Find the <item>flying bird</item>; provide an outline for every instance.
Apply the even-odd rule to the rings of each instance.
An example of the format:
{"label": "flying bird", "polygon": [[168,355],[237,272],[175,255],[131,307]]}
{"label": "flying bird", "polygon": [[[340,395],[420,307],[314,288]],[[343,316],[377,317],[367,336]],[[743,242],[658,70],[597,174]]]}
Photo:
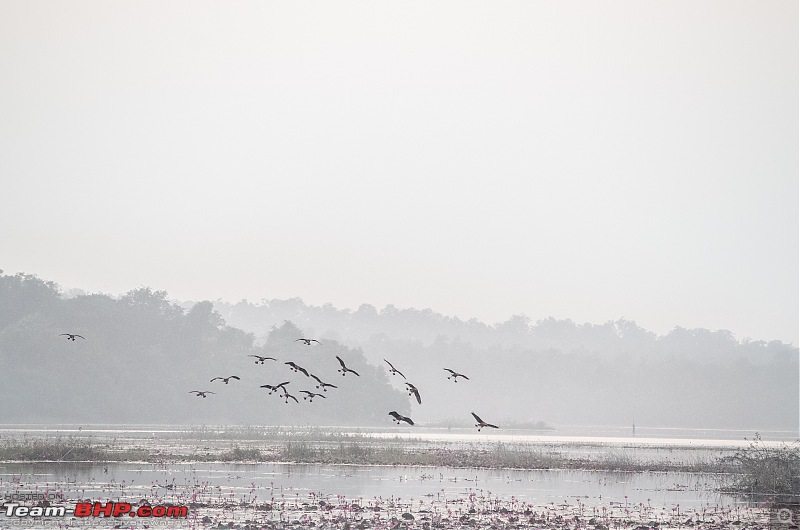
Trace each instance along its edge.
{"label": "flying bird", "polygon": [[326,392],[328,387],[335,388],[339,388],[335,385],[323,382],[321,379],[313,374],[310,374],[311,377],[315,379],[318,383],[319,384],[315,387],[319,389],[321,388],[324,392]]}
{"label": "flying bird", "polygon": [[76,334],[63,333],[58,336],[66,336],[68,340],[75,341],[76,337],[86,340],[83,336]]}
{"label": "flying bird", "polygon": [[398,425],[403,421],[413,426],[414,422],[409,418],[401,415],[395,411],[390,411],[392,412],[387,413],[395,419],[392,421],[396,421]]}
{"label": "flying bird", "polygon": [[336,371],[343,373],[341,375],[345,376],[347,372],[351,372],[360,377],[360,375],[355,371],[346,367],[345,362],[338,356],[336,356],[336,357],[340,364],[342,368]]}
{"label": "flying bird", "polygon": [[473,412],[472,411],[472,415],[478,423],[474,426],[478,427],[478,431],[479,431],[484,427],[489,427],[497,429],[500,428],[495,425],[487,423],[484,421],[477,415]]}
{"label": "flying bird", "polygon": [[301,372],[309,378],[309,374],[307,370],[301,367],[293,362],[286,362],[283,364],[289,365],[293,371],[297,372]]}
{"label": "flying bird", "polygon": [[303,397],[304,400],[308,399],[310,403],[313,402],[313,398],[315,397],[319,397],[326,398],[324,395],[305,390],[301,390],[300,392],[304,393],[307,395]]}
{"label": "flying bird", "polygon": [[209,391],[199,391],[193,390],[195,391],[191,391],[188,393],[195,393],[197,397],[207,398],[206,397],[206,395],[209,394],[215,394],[215,392]]}
{"label": "flying bird", "polygon": [[421,404],[421,398],[418,390],[414,385],[410,383],[406,383],[409,396],[413,395],[414,396],[415,396],[419,404]]}
{"label": "flying bird", "polygon": [[234,375],[227,377],[216,377],[209,381],[213,382],[216,380],[222,380],[226,385],[228,384],[230,379],[234,379],[239,380],[241,379],[237,376]]}
{"label": "flying bird", "polygon": [[390,372],[392,375],[397,374],[401,375],[404,379],[406,379],[405,375],[394,367],[388,360],[384,359],[384,360],[390,367]]}
{"label": "flying bird", "polygon": [[248,355],[248,356],[257,358],[257,359],[254,364],[264,364],[265,359],[266,360],[270,360],[277,361],[277,359],[270,357],[255,355]]}
{"label": "flying bird", "polygon": [[273,394],[272,393],[276,392],[280,389],[283,388],[284,391],[286,391],[285,385],[287,385],[291,383],[289,382],[284,382],[277,385],[267,385],[269,384],[262,385],[259,387],[270,389],[269,395]]}
{"label": "flying bird", "polygon": [[311,342],[315,342],[319,343],[321,342],[315,339],[299,338],[301,339],[296,339],[295,342],[301,341],[306,345],[310,346],[311,344]]}
{"label": "flying bird", "polygon": [[461,377],[467,380],[469,380],[470,379],[466,376],[448,368],[443,369],[451,373],[451,375],[447,377],[447,379],[451,379],[452,378],[454,382],[458,382],[458,377]]}

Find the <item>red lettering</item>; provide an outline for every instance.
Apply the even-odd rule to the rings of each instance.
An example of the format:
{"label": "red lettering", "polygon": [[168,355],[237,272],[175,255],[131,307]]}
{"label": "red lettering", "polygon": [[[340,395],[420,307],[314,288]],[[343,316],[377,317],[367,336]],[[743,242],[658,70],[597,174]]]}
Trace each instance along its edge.
{"label": "red lettering", "polygon": [[166,507],[162,506],[155,506],[153,509],[152,513],[154,517],[163,517],[166,513]]}
{"label": "red lettering", "polygon": [[170,506],[167,511],[167,517],[188,517],[188,508],[185,506]]}
{"label": "red lettering", "polygon": [[148,506],[141,506],[137,511],[138,516],[141,517],[150,517],[152,512],[152,509]]}
{"label": "red lettering", "polygon": [[113,517],[118,517],[127,513],[131,511],[131,504],[123,502],[124,503],[117,503],[114,508],[113,513]]}
{"label": "red lettering", "polygon": [[104,507],[100,502],[96,502],[93,507],[92,516],[99,517],[102,513],[105,517],[109,517],[112,515],[114,507],[114,503],[110,502],[106,503]]}
{"label": "red lettering", "polygon": [[75,517],[87,517],[91,515],[92,511],[92,504],[83,502],[81,503],[77,503],[75,509],[74,513]]}

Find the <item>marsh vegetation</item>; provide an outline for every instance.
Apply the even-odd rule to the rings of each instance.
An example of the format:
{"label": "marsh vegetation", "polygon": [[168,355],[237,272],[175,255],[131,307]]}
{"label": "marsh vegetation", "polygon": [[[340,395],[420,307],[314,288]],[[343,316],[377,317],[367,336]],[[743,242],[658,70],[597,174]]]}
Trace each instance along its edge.
{"label": "marsh vegetation", "polygon": [[747,447],[739,450],[724,460],[725,466],[735,477],[727,489],[732,492],[772,500],[790,502],[800,502],[800,441],[793,444],[784,444],[780,447],[772,447],[765,445],[758,433]]}

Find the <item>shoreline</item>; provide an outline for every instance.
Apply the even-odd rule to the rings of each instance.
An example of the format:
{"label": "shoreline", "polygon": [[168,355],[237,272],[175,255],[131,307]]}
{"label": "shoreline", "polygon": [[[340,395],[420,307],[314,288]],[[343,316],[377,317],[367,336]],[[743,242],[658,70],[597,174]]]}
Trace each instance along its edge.
{"label": "shoreline", "polygon": [[49,436],[0,437],[0,462],[18,463],[51,462],[55,463],[76,462],[96,463],[127,462],[161,463],[172,462],[268,463],[374,465],[523,470],[579,470],[605,472],[668,472],[722,474],[732,473],[734,469],[727,460],[735,452],[730,448],[685,447],[677,449],[637,445],[619,447],[590,444],[567,445],[489,441],[450,443],[364,436],[351,436],[322,439],[315,437],[277,440],[217,439],[156,439],[148,438],[122,439],[111,437],[53,435]]}

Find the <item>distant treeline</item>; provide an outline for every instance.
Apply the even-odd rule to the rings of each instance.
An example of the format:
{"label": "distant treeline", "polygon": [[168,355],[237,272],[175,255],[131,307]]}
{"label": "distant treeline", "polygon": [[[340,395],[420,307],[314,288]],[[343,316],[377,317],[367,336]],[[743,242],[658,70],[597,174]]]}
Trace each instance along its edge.
{"label": "distant treeline", "polygon": [[273,326],[288,320],[310,333],[330,337],[345,343],[362,345],[381,336],[394,340],[409,341],[429,345],[437,341],[458,341],[481,349],[498,347],[537,350],[557,350],[567,353],[595,353],[603,357],[630,356],[681,356],[703,361],[727,361],[743,359],[758,363],[767,362],[780,358],[798,356],[798,347],[775,340],[769,342],[746,339],[739,342],[729,330],[686,329],[678,326],[662,337],[640,327],[633,321],[621,319],[600,324],[578,324],[569,319],[558,320],[551,317],[534,322],[524,315],[516,315],[501,323],[491,325],[475,319],[465,320],[440,314],[428,309],[400,309],[390,304],[380,310],[369,304],[362,304],[356,311],[335,308],[330,304],[319,306],[307,305],[299,298],[284,300],[264,300],[256,304],[243,300],[235,304],[221,301],[214,302],[214,308],[232,325],[259,335],[266,334]]}
{"label": "distant treeline", "polygon": [[420,407],[416,417],[433,421],[452,417],[454,425],[462,418],[464,409],[483,410],[492,418],[533,422],[539,419],[551,424],[627,426],[635,422],[641,426],[759,430],[771,429],[798,432],[800,377],[798,347],[778,341],[737,340],[730,331],[676,328],[662,336],[639,327],[635,322],[622,319],[598,325],[548,318],[534,322],[522,315],[496,325],[444,316],[429,309],[399,309],[390,305],[380,310],[365,304],[353,311],[330,306],[310,306],[296,299],[268,300],[255,304],[244,301],[234,304],[217,301],[213,307],[231,324],[260,335],[287,319],[311,333],[363,349],[367,359],[378,364],[385,357],[401,368],[410,366],[416,386],[436,395],[451,396],[454,385],[444,379],[442,367],[453,368],[473,377],[467,382],[459,382],[458,399],[440,399],[434,408]]}
{"label": "distant treeline", "polygon": [[[393,409],[421,424],[428,422],[457,427],[472,426],[471,411],[498,425],[599,425],[659,427],[798,431],[799,385],[798,348],[778,342],[737,341],[730,332],[677,328],[661,337],[623,319],[596,326],[552,319],[533,322],[521,315],[497,325],[446,317],[428,310],[362,307],[355,311],[309,306],[298,299],[258,303],[172,303],[165,292],[141,287],[118,297],[77,292],[62,293],[57,285],[30,275],[0,273],[0,423],[47,422],[231,424],[391,425],[387,412]],[[286,361],[293,361],[337,387],[312,403],[304,402],[300,390],[320,391],[313,380],[289,370]],[[420,390],[422,404],[409,400],[402,377],[388,375],[387,358]],[[258,386],[284,382],[301,403],[288,402]],[[339,375],[337,354],[362,376]],[[453,384],[444,368],[451,368],[470,377]],[[310,347],[294,341],[303,335],[321,340]],[[203,399],[188,393],[194,389],[216,392]],[[77,333],[87,338],[70,341],[60,333]],[[212,377],[241,376],[226,385]],[[259,365],[251,355],[277,357]]]}
{"label": "distant treeline", "polygon": [[[328,340],[310,347],[294,341],[303,333],[289,322],[275,328],[262,344],[256,345],[253,334],[226,325],[210,302],[199,302],[187,310],[168,301],[167,293],[139,287],[118,298],[102,295],[63,297],[57,285],[28,274],[3,275],[0,270],[0,423],[139,423],[202,424],[391,424],[390,409],[410,414],[410,402],[405,392],[393,389],[384,370],[368,364],[362,352]],[[308,404],[299,390],[319,392],[313,379],[289,370],[286,361],[294,361],[322,379],[338,386]],[[275,385],[290,380],[287,390],[298,398],[299,404],[268,393],[261,385]],[[361,377],[340,377],[336,355],[342,357]],[[279,360],[258,364],[251,355],[271,356]],[[189,393],[193,390],[216,392],[203,399]],[[240,376],[226,384],[212,377]],[[86,338],[70,340],[61,333],[74,333]]]}

